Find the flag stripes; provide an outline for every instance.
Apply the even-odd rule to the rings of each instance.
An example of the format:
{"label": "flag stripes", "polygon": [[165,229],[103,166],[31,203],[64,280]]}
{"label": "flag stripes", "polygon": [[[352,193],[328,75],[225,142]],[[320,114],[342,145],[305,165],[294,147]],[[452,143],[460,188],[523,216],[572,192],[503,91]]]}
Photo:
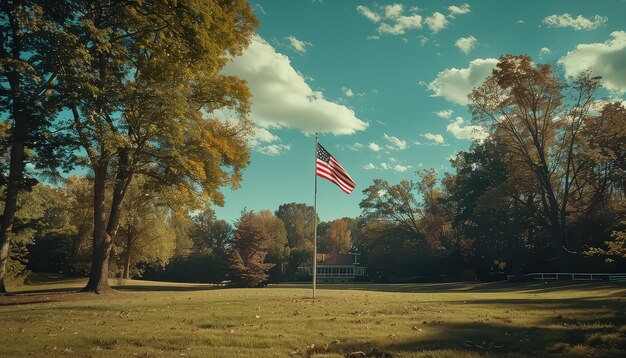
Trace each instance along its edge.
{"label": "flag stripes", "polygon": [[356,185],[354,182],[345,170],[333,156],[320,145],[318,144],[316,167],[316,175],[335,183],[344,193],[349,194],[352,192]]}

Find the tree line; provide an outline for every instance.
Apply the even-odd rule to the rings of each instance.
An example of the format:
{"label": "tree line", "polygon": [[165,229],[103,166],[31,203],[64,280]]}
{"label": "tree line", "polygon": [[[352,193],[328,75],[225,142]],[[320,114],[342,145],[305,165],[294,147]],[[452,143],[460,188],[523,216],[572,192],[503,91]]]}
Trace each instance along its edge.
{"label": "tree line", "polygon": [[[284,204],[274,211],[243,212],[234,226],[216,218],[210,206],[223,204],[222,187],[238,188],[249,159],[248,141],[252,134],[249,90],[244,80],[219,74],[224,65],[247,47],[258,24],[247,1],[7,0],[0,4],[0,198],[0,292],[6,292],[5,281],[27,268],[90,276],[84,291],[101,292],[109,289],[108,276],[137,276],[208,282],[230,280],[242,286],[253,286],[269,280],[297,279],[296,268],[312,255],[313,223],[318,219],[307,204]],[[363,192],[361,216],[320,223],[320,252],[360,251],[372,279],[386,281],[474,277],[542,270],[623,270],[625,253],[626,111],[622,102],[599,98],[601,80],[588,71],[575,78],[562,78],[550,65],[534,63],[530,57],[505,55],[487,80],[469,95],[473,123],[487,134],[451,161],[452,173],[425,170],[395,184],[377,178]]]}

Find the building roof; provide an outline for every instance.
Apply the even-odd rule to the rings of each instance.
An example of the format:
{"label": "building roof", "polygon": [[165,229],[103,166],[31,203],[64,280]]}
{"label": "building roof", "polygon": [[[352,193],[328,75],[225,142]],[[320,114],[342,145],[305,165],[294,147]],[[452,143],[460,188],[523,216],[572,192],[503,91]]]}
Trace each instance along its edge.
{"label": "building roof", "polygon": [[[354,265],[354,254],[338,254],[318,253],[316,257],[318,265]],[[311,260],[309,260],[303,265],[311,265]]]}

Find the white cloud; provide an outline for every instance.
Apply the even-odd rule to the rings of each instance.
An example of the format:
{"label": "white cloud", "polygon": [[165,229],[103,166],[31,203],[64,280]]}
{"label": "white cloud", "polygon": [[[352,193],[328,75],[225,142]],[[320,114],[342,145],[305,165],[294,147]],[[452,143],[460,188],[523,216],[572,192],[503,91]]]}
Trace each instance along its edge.
{"label": "white cloud", "polygon": [[444,139],[442,135],[440,134],[439,134],[426,133],[421,135],[422,137],[435,143],[436,144],[442,144],[444,143]]}
{"label": "white cloud", "polygon": [[370,142],[368,146],[369,149],[375,152],[377,152],[381,150],[382,149],[378,144],[371,142]]}
{"label": "white cloud", "polygon": [[458,39],[455,43],[455,46],[460,49],[459,50],[465,54],[467,54],[476,46],[477,40],[474,36],[464,37]]}
{"label": "white cloud", "polygon": [[263,143],[269,143],[281,140],[279,137],[273,134],[264,128],[256,127],[252,129],[254,133],[252,137],[249,141],[249,144],[253,147],[261,145]]}
{"label": "white cloud", "polygon": [[393,147],[391,148],[399,150],[403,150],[407,148],[407,142],[396,137],[392,136],[390,136],[385,133],[384,138],[391,143]]}
{"label": "white cloud", "polygon": [[296,39],[294,36],[291,35],[285,38],[285,39],[289,40],[291,47],[296,51],[303,54],[307,51],[307,46],[313,45],[309,42],[307,42]]}
{"label": "white cloud", "polygon": [[402,4],[394,4],[390,5],[385,6],[385,16],[388,18],[394,18],[398,17],[402,14],[404,9]]}
{"label": "white cloud", "polygon": [[456,139],[476,140],[481,142],[488,137],[488,133],[484,128],[480,126],[470,125],[463,126],[464,120],[462,117],[457,117],[454,121],[447,125],[446,130],[452,134]]}
{"label": "white cloud", "polygon": [[367,36],[366,39],[369,40],[376,40],[380,39],[380,36],[374,35],[370,36]]}
{"label": "white cloud", "polygon": [[[404,11],[404,6],[401,4],[392,4],[385,7],[379,6],[381,13],[377,13],[366,6],[361,5],[357,6],[357,11],[374,23],[380,23],[376,31],[381,34],[401,35],[412,29],[418,29],[422,27],[422,17],[416,14],[418,8],[414,7],[409,9],[409,15],[403,15]],[[368,36],[367,40],[375,40],[379,39],[379,36]],[[384,18],[385,22],[380,21]]]}
{"label": "white cloud", "polygon": [[467,96],[474,87],[480,86],[496,66],[499,60],[492,58],[486,59],[476,59],[471,61],[468,68],[458,69],[454,68],[446,69],[438,74],[434,80],[428,84],[428,89],[433,91],[433,97],[444,97],[447,101],[463,105],[468,104]]}
{"label": "white cloud", "polygon": [[602,43],[580,44],[574,50],[569,52],[563,57],[558,60],[558,63],[564,65],[566,76],[576,76],[590,67],[594,75],[601,76],[605,88],[622,94],[626,92],[626,31],[616,31],[611,34],[611,39]]}
{"label": "white cloud", "polygon": [[453,110],[451,109],[446,109],[448,110],[437,111],[439,112],[434,112],[438,117],[443,118],[450,118],[453,113]]}
{"label": "white cloud", "polygon": [[276,156],[281,154],[286,151],[291,149],[290,145],[277,144],[274,144],[270,145],[252,148],[255,150],[260,153],[272,156]]}
{"label": "white cloud", "polygon": [[364,145],[361,143],[357,142],[353,143],[355,144],[347,145],[347,148],[354,151],[358,151],[364,148]]}
{"label": "white cloud", "polygon": [[252,94],[251,118],[259,126],[266,128],[295,128],[307,133],[321,132],[338,134],[351,134],[367,128],[368,124],[357,118],[354,112],[345,106],[326,100],[321,92],[313,90],[306,82],[302,75],[297,72],[291,65],[288,57],[276,52],[274,48],[259,36],[255,36],[247,50],[243,54],[227,64],[223,72],[227,75],[235,75],[247,81]]}
{"label": "white cloud", "polygon": [[275,144],[268,144],[271,143],[280,141],[280,138],[266,129],[259,127],[254,127],[253,130],[254,134],[249,140],[248,142],[252,150],[260,153],[268,155],[275,156],[282,154],[282,153],[291,149],[291,145]]}
{"label": "white cloud", "polygon": [[382,169],[387,170],[392,169],[392,167],[386,163],[381,163],[380,166]]}
{"label": "white cloud", "polygon": [[407,30],[414,29],[418,29],[422,27],[421,21],[422,17],[416,14],[409,16],[399,16],[392,19],[396,22],[392,25],[385,23],[381,23],[377,30],[380,34],[403,35]]}
{"label": "white cloud", "polygon": [[365,165],[364,164],[363,169],[367,170],[371,170],[378,169],[373,163],[369,163]]}
{"label": "white cloud", "polygon": [[425,21],[426,24],[433,33],[436,33],[448,26],[448,21],[444,15],[438,12],[434,12],[432,16],[426,18]]}
{"label": "white cloud", "polygon": [[581,15],[579,15],[575,18],[568,13],[561,14],[563,15],[558,15],[554,14],[544,18],[543,23],[551,27],[563,28],[567,27],[571,27],[577,30],[585,30],[589,31],[595,29],[603,24],[607,21],[608,18],[597,15],[594,16],[593,20],[589,20]]}
{"label": "white cloud", "polygon": [[353,91],[351,89],[346,87],[342,87],[342,90],[344,94],[348,97],[353,97],[354,95]]}
{"label": "white cloud", "polygon": [[394,166],[393,169],[394,170],[397,172],[406,172],[410,167],[411,166],[406,166],[398,164]]}
{"label": "white cloud", "polygon": [[523,20],[517,20],[516,23],[519,24],[525,24],[525,21]]}
{"label": "white cloud", "polygon": [[448,10],[450,10],[450,17],[454,18],[455,14],[456,15],[466,14],[470,12],[470,5],[466,3],[463,4],[459,6],[453,5],[448,7]]}
{"label": "white cloud", "polygon": [[370,20],[375,23],[379,22],[382,18],[377,14],[372,11],[367,7],[362,5],[358,5],[356,9],[361,14]]}
{"label": "white cloud", "polygon": [[551,50],[549,49],[550,48],[544,47],[540,49],[540,55],[546,55],[551,53]]}

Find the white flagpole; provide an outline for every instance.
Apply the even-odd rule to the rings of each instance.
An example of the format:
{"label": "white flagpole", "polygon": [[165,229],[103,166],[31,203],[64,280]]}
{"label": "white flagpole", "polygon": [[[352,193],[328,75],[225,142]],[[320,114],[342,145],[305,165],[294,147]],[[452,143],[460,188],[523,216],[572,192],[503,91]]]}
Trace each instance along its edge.
{"label": "white flagpole", "polygon": [[317,191],[317,162],[318,140],[318,135],[316,131],[315,144],[315,170],[314,175],[315,173],[314,200],[314,218],[313,216],[314,224],[314,235],[313,242],[314,240],[313,263],[313,299],[317,298],[316,297],[316,290],[317,268],[317,262],[316,258],[317,254],[317,215],[316,211]]}

